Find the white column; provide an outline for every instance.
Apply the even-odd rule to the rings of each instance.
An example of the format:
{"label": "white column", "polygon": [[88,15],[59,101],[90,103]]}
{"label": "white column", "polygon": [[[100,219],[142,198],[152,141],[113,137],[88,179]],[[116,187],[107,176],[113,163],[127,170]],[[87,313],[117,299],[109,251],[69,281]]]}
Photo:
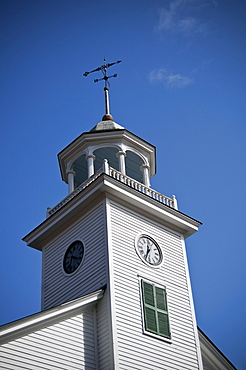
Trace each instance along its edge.
{"label": "white column", "polygon": [[140,169],[142,170],[143,174],[143,184],[148,187],[150,187],[149,171],[149,165],[147,164],[143,164]]}
{"label": "white column", "polygon": [[88,169],[88,178],[90,178],[94,173],[94,162],[95,156],[93,154],[86,156],[86,157]]}
{"label": "white column", "polygon": [[120,151],[115,155],[118,157],[119,169],[120,172],[125,175],[126,174],[125,165],[125,159],[126,153],[124,151]]}
{"label": "white column", "polygon": [[106,159],[104,159],[102,169],[103,167],[103,172],[108,175],[109,175],[109,167],[108,160]]}
{"label": "white column", "polygon": [[74,190],[74,178],[76,174],[73,170],[67,170],[68,182],[68,194],[72,193]]}
{"label": "white column", "polygon": [[177,200],[175,196],[176,195],[172,195],[173,204],[173,208],[177,210],[178,210],[178,205]]}

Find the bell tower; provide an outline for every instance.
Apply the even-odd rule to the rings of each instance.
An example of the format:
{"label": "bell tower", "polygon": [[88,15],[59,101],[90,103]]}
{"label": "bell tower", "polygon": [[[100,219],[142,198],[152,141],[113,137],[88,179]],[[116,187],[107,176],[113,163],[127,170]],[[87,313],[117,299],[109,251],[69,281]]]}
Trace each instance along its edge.
{"label": "bell tower", "polygon": [[68,184],[68,195],[55,207],[47,210],[47,219],[24,238],[29,246],[41,250],[43,255],[42,306],[43,310],[57,306],[104,288],[104,294],[96,306],[96,321],[98,368],[103,370],[116,369],[177,369],[203,369],[188,269],[185,246],[185,239],[198,230],[201,223],[179,211],[175,196],[168,197],[150,187],[151,177],[156,173],[156,160],[155,147],[115,122],[107,109],[104,118],[89,132],[84,132],[58,154],[62,180]]}

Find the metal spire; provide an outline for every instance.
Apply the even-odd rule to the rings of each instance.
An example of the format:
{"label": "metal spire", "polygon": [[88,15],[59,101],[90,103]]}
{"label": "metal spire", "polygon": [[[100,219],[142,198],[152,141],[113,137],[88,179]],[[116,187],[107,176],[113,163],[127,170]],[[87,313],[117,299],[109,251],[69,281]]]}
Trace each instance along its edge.
{"label": "metal spire", "polygon": [[98,79],[94,79],[94,82],[98,82],[104,80],[105,82],[104,90],[105,94],[105,114],[102,119],[103,120],[113,120],[113,118],[110,113],[109,104],[109,92],[108,94],[110,84],[108,81],[108,79],[113,77],[117,77],[117,74],[111,75],[112,76],[107,76],[107,69],[112,66],[121,62],[122,61],[118,61],[111,63],[106,63],[106,59],[104,59],[104,64],[100,67],[88,72],[87,71],[82,75],[86,77],[87,76],[91,73],[102,70],[103,78]]}

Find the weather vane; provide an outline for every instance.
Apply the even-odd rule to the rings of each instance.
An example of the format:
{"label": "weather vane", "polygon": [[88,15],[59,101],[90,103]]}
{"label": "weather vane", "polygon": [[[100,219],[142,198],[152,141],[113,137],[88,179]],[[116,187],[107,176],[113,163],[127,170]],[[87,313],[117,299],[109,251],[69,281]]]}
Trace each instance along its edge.
{"label": "weather vane", "polygon": [[105,91],[105,109],[106,113],[103,119],[111,119],[113,120],[112,116],[110,115],[109,104],[109,95],[108,93],[110,84],[108,80],[108,79],[113,77],[117,77],[117,74],[114,74],[110,76],[107,76],[107,69],[112,66],[121,62],[122,61],[118,61],[111,63],[106,63],[106,59],[104,59],[104,64],[101,66],[93,70],[88,72],[87,71],[82,75],[86,77],[87,76],[91,73],[98,71],[102,71],[103,77],[99,79],[94,79],[94,82],[98,82],[104,80],[105,82],[104,93]]}

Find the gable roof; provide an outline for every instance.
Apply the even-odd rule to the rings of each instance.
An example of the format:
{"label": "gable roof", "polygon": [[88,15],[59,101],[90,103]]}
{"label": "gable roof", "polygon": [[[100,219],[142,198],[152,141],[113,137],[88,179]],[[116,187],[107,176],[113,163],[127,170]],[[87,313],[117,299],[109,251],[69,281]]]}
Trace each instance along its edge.
{"label": "gable roof", "polygon": [[200,342],[202,357],[204,368],[210,369],[233,370],[237,370],[236,368],[229,360],[218,348],[206,335],[202,330],[198,327],[199,340]]}
{"label": "gable roof", "polygon": [[53,324],[61,320],[64,320],[72,315],[78,314],[82,312],[89,307],[95,305],[97,301],[101,299],[104,295],[105,287],[94,292],[82,297],[55,307],[26,317],[2,326],[0,329],[0,344],[2,344],[12,340],[14,340],[25,335],[29,333],[37,330],[45,326]]}

